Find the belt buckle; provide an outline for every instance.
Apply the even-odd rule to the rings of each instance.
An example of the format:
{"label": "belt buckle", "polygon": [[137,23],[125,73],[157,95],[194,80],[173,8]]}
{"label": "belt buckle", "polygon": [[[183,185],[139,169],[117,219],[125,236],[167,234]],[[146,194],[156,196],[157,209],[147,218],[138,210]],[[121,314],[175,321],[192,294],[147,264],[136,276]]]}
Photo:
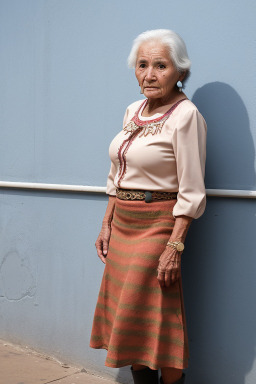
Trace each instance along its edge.
{"label": "belt buckle", "polygon": [[149,191],[145,191],[145,201],[146,203],[150,203],[152,200],[152,193]]}

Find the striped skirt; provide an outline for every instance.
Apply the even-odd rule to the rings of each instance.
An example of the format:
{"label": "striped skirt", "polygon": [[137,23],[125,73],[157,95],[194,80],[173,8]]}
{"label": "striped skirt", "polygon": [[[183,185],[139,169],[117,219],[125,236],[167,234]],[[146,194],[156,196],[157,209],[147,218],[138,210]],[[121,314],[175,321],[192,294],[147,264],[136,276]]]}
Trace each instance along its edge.
{"label": "striped skirt", "polygon": [[172,215],[172,210],[177,200],[146,203],[142,201],[125,201],[117,199],[112,224],[112,229],[105,269],[99,294],[93,324],[90,344],[91,348],[103,348],[107,350],[106,366],[113,367],[120,367],[135,364],[142,364],[154,369],[163,367],[186,368],[188,361],[188,345],[183,301],[181,279],[167,288],[160,288],[157,278],[157,270],[159,257],[164,250],[173,228],[175,220]]}

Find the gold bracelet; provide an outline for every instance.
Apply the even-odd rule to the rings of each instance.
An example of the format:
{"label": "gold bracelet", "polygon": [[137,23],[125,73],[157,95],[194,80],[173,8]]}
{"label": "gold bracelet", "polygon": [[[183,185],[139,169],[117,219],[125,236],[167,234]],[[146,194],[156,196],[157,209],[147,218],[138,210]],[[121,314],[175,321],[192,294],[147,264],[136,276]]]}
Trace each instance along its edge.
{"label": "gold bracelet", "polygon": [[168,241],[167,243],[167,247],[168,246],[175,248],[177,251],[181,252],[183,251],[185,247],[183,243],[179,241],[174,241],[176,242],[170,241],[172,242]]}

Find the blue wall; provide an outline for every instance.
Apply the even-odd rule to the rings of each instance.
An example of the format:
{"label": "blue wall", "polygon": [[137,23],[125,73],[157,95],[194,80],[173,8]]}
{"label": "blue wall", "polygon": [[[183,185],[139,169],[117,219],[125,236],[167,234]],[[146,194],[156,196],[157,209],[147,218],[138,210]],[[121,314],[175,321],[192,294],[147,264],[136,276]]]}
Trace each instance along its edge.
{"label": "blue wall", "polygon": [[[140,98],[138,86],[132,70],[127,69],[126,62],[132,40],[145,29],[170,28],[181,34],[186,42],[192,62],[192,74],[185,91],[199,108],[208,122],[208,149],[206,182],[207,188],[255,190],[256,96],[256,29],[255,25],[256,5],[254,1],[227,0],[221,3],[199,0],[178,2],[163,0],[160,4],[154,1],[82,0],[0,0],[0,180],[93,185],[105,185],[109,167],[108,144],[120,128],[125,108],[129,103]],[[0,191],[0,337],[27,345],[107,376],[112,376],[125,383],[130,381],[128,369],[115,370],[104,368],[105,351],[89,350],[88,345],[92,318],[103,267],[97,258],[94,246],[106,205],[106,197],[100,195],[18,191],[8,189]],[[188,384],[253,384],[256,379],[255,335],[256,331],[255,284],[256,261],[255,256],[255,200],[245,200],[209,198],[206,213],[190,230],[183,259],[184,287],[190,339],[191,363],[188,372]]]}

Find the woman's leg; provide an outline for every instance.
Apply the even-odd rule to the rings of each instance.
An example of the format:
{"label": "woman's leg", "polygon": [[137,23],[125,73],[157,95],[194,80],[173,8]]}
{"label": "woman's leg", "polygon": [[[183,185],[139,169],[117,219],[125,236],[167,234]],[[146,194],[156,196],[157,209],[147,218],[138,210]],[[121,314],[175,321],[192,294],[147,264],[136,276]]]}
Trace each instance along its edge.
{"label": "woman's leg", "polygon": [[135,364],[133,365],[132,366],[132,370],[135,371],[141,370],[147,368],[145,365]]}
{"label": "woman's leg", "polygon": [[161,368],[161,372],[163,384],[174,384],[179,380],[182,378],[182,371],[183,370],[169,367],[164,367],[166,368]]}
{"label": "woman's leg", "polygon": [[143,365],[138,364],[134,364],[131,369],[134,382],[134,384],[158,384],[158,370],[152,370],[148,367]]}

